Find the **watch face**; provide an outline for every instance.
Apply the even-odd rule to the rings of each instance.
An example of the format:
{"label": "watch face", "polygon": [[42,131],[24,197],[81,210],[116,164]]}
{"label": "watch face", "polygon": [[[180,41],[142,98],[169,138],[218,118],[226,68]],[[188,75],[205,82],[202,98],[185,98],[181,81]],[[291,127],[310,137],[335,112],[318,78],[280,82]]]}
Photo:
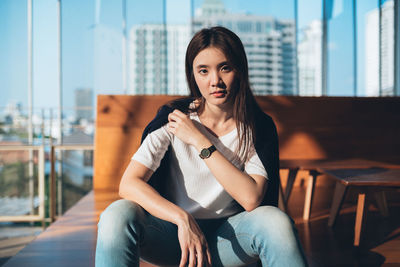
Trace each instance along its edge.
{"label": "watch face", "polygon": [[211,153],[210,153],[209,149],[205,148],[206,149],[202,149],[201,152],[201,156],[204,158],[208,158],[209,157]]}

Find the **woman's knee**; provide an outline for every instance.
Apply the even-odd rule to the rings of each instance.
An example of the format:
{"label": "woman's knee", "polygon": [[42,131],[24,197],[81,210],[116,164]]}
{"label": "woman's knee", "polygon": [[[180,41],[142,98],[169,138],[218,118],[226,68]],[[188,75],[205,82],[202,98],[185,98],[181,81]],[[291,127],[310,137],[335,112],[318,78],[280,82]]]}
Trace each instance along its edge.
{"label": "woman's knee", "polygon": [[277,223],[282,224],[285,226],[289,225],[290,226],[292,225],[292,221],[291,219],[286,213],[282,211],[278,208],[274,206],[260,206],[253,211],[249,214],[253,213],[255,217],[264,222],[263,224],[270,223],[276,224]]}
{"label": "woman's knee", "polygon": [[259,249],[260,257],[264,259],[263,262],[285,262],[286,258],[291,259],[289,265],[287,262],[284,264],[276,264],[280,266],[302,266],[305,261],[300,242],[299,242],[293,220],[285,213],[276,207],[270,206],[261,206],[249,213],[251,216],[251,223],[249,223],[253,229],[257,248]]}
{"label": "woman's knee", "polygon": [[273,206],[260,206],[248,214],[253,217],[251,221],[251,226],[255,228],[254,230],[260,233],[257,234],[266,234],[270,238],[276,237],[276,238],[281,240],[286,238],[284,237],[289,237],[293,236],[294,227],[292,219],[285,213],[278,208]]}
{"label": "woman's knee", "polygon": [[107,207],[102,213],[100,217],[98,225],[99,235],[112,236],[116,236],[120,234],[126,233],[126,229],[131,229],[138,232],[138,229],[143,222],[145,215],[144,211],[141,206],[131,201],[122,199],[114,202]]}

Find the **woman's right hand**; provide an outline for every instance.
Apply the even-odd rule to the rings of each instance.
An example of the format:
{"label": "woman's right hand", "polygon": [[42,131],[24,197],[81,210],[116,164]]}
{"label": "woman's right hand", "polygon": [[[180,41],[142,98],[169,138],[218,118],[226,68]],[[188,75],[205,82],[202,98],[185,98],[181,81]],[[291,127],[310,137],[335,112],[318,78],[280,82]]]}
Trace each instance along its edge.
{"label": "woman's right hand", "polygon": [[187,218],[178,224],[178,237],[181,248],[181,259],[179,267],[190,266],[188,267],[193,267],[197,266],[201,267],[206,266],[211,266],[211,257],[205,237],[198,225],[192,216],[188,214]]}

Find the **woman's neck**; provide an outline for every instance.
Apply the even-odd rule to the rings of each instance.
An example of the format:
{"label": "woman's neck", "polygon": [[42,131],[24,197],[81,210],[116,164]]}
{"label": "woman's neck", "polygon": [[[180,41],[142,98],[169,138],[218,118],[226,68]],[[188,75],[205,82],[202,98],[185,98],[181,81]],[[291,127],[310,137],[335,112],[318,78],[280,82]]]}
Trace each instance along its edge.
{"label": "woman's neck", "polygon": [[204,108],[202,112],[199,116],[200,119],[204,125],[211,129],[222,129],[231,128],[235,123],[235,122],[233,118],[233,113],[231,109],[225,109],[215,106],[209,105],[205,102]]}

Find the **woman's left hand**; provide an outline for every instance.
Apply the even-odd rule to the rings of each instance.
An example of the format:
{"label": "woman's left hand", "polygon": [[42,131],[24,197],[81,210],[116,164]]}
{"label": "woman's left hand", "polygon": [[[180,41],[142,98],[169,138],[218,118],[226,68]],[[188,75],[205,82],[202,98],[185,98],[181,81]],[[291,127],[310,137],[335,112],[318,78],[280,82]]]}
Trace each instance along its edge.
{"label": "woman's left hand", "polygon": [[168,131],[173,134],[185,143],[191,145],[196,146],[200,140],[205,138],[205,137],[194,124],[192,120],[185,114],[179,110],[176,109],[168,115],[168,119],[169,123],[168,127]]}

